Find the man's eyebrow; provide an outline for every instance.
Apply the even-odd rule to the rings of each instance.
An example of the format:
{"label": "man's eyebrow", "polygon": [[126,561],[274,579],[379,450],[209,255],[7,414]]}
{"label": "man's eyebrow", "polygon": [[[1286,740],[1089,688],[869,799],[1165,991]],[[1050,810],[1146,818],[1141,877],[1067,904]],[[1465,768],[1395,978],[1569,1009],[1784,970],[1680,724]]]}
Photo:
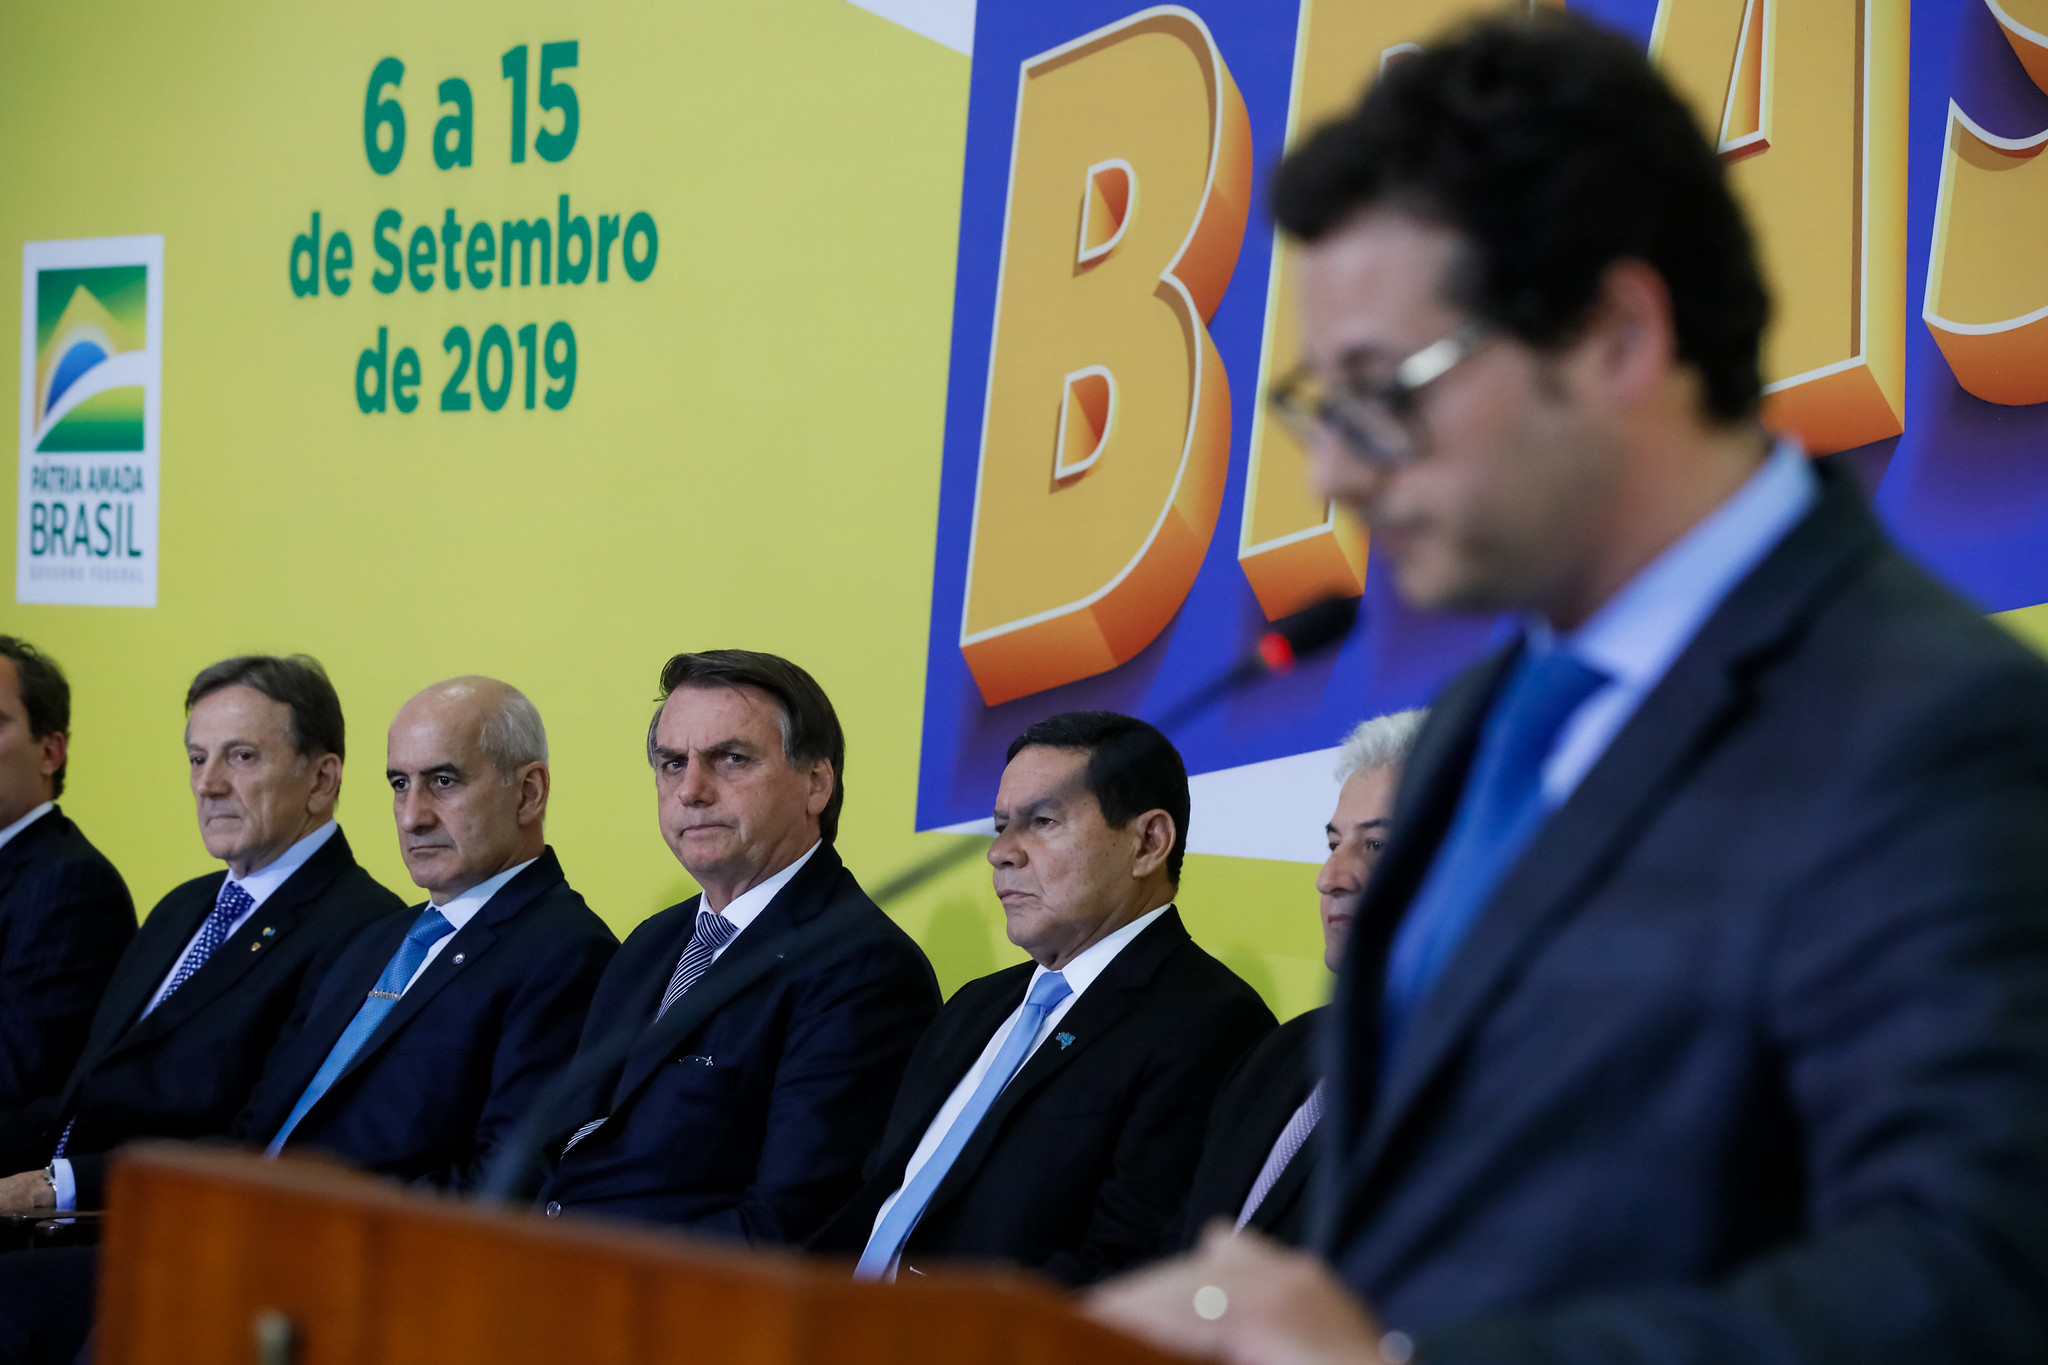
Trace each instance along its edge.
{"label": "man's eyebrow", "polygon": [[[443,762],[419,770],[417,776],[428,777],[439,775],[446,775],[459,778],[463,775],[460,768],[453,763]],[[405,770],[396,768],[387,768],[387,779],[412,775]]]}
{"label": "man's eyebrow", "polygon": [[1059,811],[1062,807],[1064,793],[1051,793],[1022,803],[1012,811],[1006,812],[997,807],[993,816],[996,820],[1027,818],[1036,813],[1047,811]]}
{"label": "man's eyebrow", "polygon": [[1392,822],[1390,818],[1384,817],[1376,817],[1356,822],[1354,829],[1364,830],[1379,827],[1391,827]]}

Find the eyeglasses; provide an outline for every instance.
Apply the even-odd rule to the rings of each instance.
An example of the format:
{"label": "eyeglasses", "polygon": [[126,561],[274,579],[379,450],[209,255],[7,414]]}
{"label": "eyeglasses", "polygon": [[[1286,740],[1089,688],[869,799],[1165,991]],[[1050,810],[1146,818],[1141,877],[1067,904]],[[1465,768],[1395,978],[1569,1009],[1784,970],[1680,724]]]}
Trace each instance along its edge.
{"label": "eyeglasses", "polygon": [[1452,334],[1407,356],[1396,365],[1391,379],[1331,393],[1306,361],[1271,389],[1267,400],[1306,447],[1322,433],[1332,434],[1354,458],[1376,466],[1395,466],[1411,462],[1423,453],[1423,437],[1417,418],[1417,394],[1471,356],[1493,333],[1491,323],[1474,319]]}

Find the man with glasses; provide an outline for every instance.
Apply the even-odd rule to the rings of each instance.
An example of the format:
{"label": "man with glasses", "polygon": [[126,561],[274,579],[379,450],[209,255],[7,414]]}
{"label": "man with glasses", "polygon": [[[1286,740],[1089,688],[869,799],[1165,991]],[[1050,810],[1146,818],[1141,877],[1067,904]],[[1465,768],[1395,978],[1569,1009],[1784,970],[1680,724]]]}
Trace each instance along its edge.
{"label": "man with glasses", "polygon": [[1301,246],[1307,370],[1275,396],[1306,432],[1320,489],[1366,520],[1406,599],[1421,609],[1508,612],[1518,629],[1439,697],[1403,776],[1394,837],[1366,892],[1334,998],[1311,1257],[1251,1236],[1210,1236],[1196,1254],[1098,1292],[1096,1313],[1164,1345],[1237,1362],[2034,1361],[2048,1356],[2048,701],[2048,668],[1891,547],[1846,472],[1767,435],[1759,420],[1765,296],[1751,241],[1712,147],[1633,41],[1542,11],[1479,23],[1388,71],[1354,113],[1312,136],[1280,169],[1275,216]]}

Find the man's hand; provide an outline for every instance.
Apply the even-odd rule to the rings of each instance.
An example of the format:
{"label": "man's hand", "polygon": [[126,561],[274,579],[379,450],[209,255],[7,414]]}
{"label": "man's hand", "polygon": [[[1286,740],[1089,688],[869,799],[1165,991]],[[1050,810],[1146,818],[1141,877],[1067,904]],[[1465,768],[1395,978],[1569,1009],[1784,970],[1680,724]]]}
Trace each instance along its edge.
{"label": "man's hand", "polygon": [[1097,1321],[1169,1351],[1245,1365],[1405,1365],[1407,1340],[1391,1335],[1385,1342],[1374,1318],[1317,1257],[1284,1248],[1254,1233],[1235,1234],[1220,1220],[1207,1229],[1197,1252],[1106,1283],[1088,1294],[1083,1311]]}
{"label": "man's hand", "polygon": [[0,1214],[28,1214],[56,1211],[55,1192],[42,1171],[35,1170],[0,1179]]}

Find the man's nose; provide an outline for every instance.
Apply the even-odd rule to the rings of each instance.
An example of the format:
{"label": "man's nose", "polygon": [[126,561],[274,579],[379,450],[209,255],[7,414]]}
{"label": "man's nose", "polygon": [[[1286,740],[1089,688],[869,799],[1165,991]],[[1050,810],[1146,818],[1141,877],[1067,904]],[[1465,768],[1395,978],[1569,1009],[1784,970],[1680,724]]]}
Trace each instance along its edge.
{"label": "man's nose", "polygon": [[1341,847],[1333,851],[1322,866],[1316,883],[1319,894],[1332,897],[1356,894],[1363,882],[1363,858],[1358,854]]}
{"label": "man's nose", "polygon": [[686,763],[676,785],[676,794],[685,806],[701,806],[710,804],[715,800],[716,786],[705,765],[700,762],[693,761]]}
{"label": "man's nose", "polygon": [[431,827],[434,822],[433,808],[421,795],[417,788],[410,787],[395,794],[395,814],[399,827],[406,832],[415,832]]}
{"label": "man's nose", "polygon": [[998,832],[987,853],[987,859],[993,867],[1014,867],[1022,865],[1025,860],[1019,842],[1014,834],[1008,830]]}
{"label": "man's nose", "polygon": [[211,797],[223,796],[231,789],[226,779],[225,763],[218,757],[210,757],[193,768],[192,786],[195,793]]}

